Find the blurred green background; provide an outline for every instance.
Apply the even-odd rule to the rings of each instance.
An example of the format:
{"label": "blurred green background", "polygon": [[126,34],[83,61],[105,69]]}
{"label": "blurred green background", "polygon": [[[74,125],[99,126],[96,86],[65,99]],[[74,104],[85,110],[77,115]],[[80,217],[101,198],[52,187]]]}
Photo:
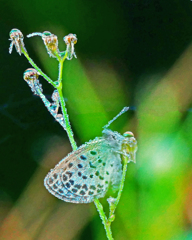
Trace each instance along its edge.
{"label": "blurred green background", "polygon": [[[25,1],[1,0],[0,16],[1,20],[0,89],[0,116],[1,121],[0,136],[1,159],[0,163],[0,240],[59,240],[106,239],[104,230],[94,204],[70,204],[57,199],[47,192],[43,184],[43,180],[48,171],[71,150],[66,134],[48,112],[39,98],[33,95],[22,77],[25,70],[30,67],[28,61],[13,50],[12,56],[8,54],[10,29],[17,28],[25,35],[34,32],[50,31],[58,36],[60,50],[66,49],[62,38],[69,33],[76,33],[78,38],[76,46],[77,59],[64,62],[63,89],[72,126],[78,145],[101,135],[102,127],[125,106],[131,106],[131,110],[111,125],[111,129],[119,132],[132,131],[138,140],[137,164],[129,163],[124,191],[116,212],[116,219],[112,226],[114,240],[175,240],[192,239],[192,86],[192,2],[188,0],[145,0],[141,1],[125,0],[104,0],[90,1],[86,0],[62,1],[29,0]],[[58,68],[56,60],[48,58],[41,38],[35,37],[30,39],[25,38],[24,42],[29,54],[39,67],[56,81]],[[45,95],[50,99],[53,89],[41,78]],[[104,199],[105,209],[109,208]]]}

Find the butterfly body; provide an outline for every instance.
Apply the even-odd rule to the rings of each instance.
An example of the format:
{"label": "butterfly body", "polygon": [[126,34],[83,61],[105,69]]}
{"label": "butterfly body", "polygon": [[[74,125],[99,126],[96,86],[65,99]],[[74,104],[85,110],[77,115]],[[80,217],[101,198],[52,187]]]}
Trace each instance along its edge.
{"label": "butterfly body", "polygon": [[[78,203],[88,203],[94,201],[94,199],[104,197],[108,189],[109,185],[115,190],[118,189],[122,175],[121,154],[125,155],[130,158],[130,161],[134,161],[129,153],[131,144],[133,142],[134,152],[136,152],[136,141],[132,134],[129,138],[121,135],[117,132],[114,132],[108,129],[103,129],[103,137],[98,137],[88,142],[81,146],[76,150],[72,152],[57,164],[54,169],[49,172],[45,178],[44,182],[45,186],[49,192],[58,198],[67,202]],[[129,146],[127,148],[123,146]]]}

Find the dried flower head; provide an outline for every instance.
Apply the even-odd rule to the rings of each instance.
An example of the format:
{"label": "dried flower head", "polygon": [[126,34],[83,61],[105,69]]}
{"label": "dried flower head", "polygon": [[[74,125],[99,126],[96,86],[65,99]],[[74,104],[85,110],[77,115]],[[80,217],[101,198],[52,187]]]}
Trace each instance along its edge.
{"label": "dried flower head", "polygon": [[38,78],[40,74],[38,73],[36,69],[30,68],[26,69],[23,75],[24,80],[27,82],[32,91],[35,95],[39,95],[39,92],[38,91],[42,92],[43,90],[42,91],[42,86],[39,82]]}
{"label": "dried flower head", "polygon": [[66,50],[68,54],[67,57],[68,60],[71,60],[73,57],[73,55],[76,59],[77,57],[74,50],[74,44],[78,43],[77,42],[77,39],[76,34],[69,34],[63,38],[64,41],[67,46],[67,49]]}
{"label": "dried flower head", "polygon": [[37,36],[41,36],[46,48],[48,53],[50,56],[51,57],[57,58],[59,54],[58,43],[58,41],[57,36],[48,31],[45,31],[42,33],[37,32],[27,35],[28,39],[30,37]]}
{"label": "dried flower head", "polygon": [[23,35],[21,31],[15,28],[11,30],[10,33],[10,39],[8,39],[12,41],[11,42],[9,49],[9,53],[11,54],[13,49],[13,45],[15,46],[16,50],[19,54],[20,56],[22,52],[21,49],[22,47],[26,52],[26,48],[25,50],[23,39],[24,39]]}
{"label": "dried flower head", "polygon": [[28,68],[27,71],[26,69],[23,75],[23,77],[25,81],[33,81],[38,80],[38,78],[40,74],[38,73],[36,69],[32,68]]}

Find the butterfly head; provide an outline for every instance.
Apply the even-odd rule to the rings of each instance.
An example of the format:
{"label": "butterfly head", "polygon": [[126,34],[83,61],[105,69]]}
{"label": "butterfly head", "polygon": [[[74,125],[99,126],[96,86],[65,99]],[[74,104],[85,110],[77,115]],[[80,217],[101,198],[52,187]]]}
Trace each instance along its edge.
{"label": "butterfly head", "polygon": [[132,161],[135,163],[136,163],[136,156],[137,146],[137,142],[135,138],[133,133],[128,131],[123,134],[124,138],[124,140],[122,142],[122,151],[126,154],[124,155],[128,155],[130,159],[129,158],[129,162]]}

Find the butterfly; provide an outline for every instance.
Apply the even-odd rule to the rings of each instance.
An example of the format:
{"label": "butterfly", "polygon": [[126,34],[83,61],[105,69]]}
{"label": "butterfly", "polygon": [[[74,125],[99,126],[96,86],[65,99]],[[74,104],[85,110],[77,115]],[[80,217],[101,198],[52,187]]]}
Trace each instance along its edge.
{"label": "butterfly", "polygon": [[117,132],[108,129],[108,126],[123,113],[129,109],[126,106],[122,111],[107,124],[103,127],[102,136],[89,141],[70,153],[55,166],[47,175],[44,180],[44,184],[47,190],[56,197],[64,201],[74,203],[90,203],[96,198],[100,198],[104,197],[110,185],[113,190],[117,190],[120,184],[122,176],[122,172],[121,155],[128,157],[128,162],[132,161],[135,162],[137,147],[137,142],[132,132],[126,132],[122,135]]}

